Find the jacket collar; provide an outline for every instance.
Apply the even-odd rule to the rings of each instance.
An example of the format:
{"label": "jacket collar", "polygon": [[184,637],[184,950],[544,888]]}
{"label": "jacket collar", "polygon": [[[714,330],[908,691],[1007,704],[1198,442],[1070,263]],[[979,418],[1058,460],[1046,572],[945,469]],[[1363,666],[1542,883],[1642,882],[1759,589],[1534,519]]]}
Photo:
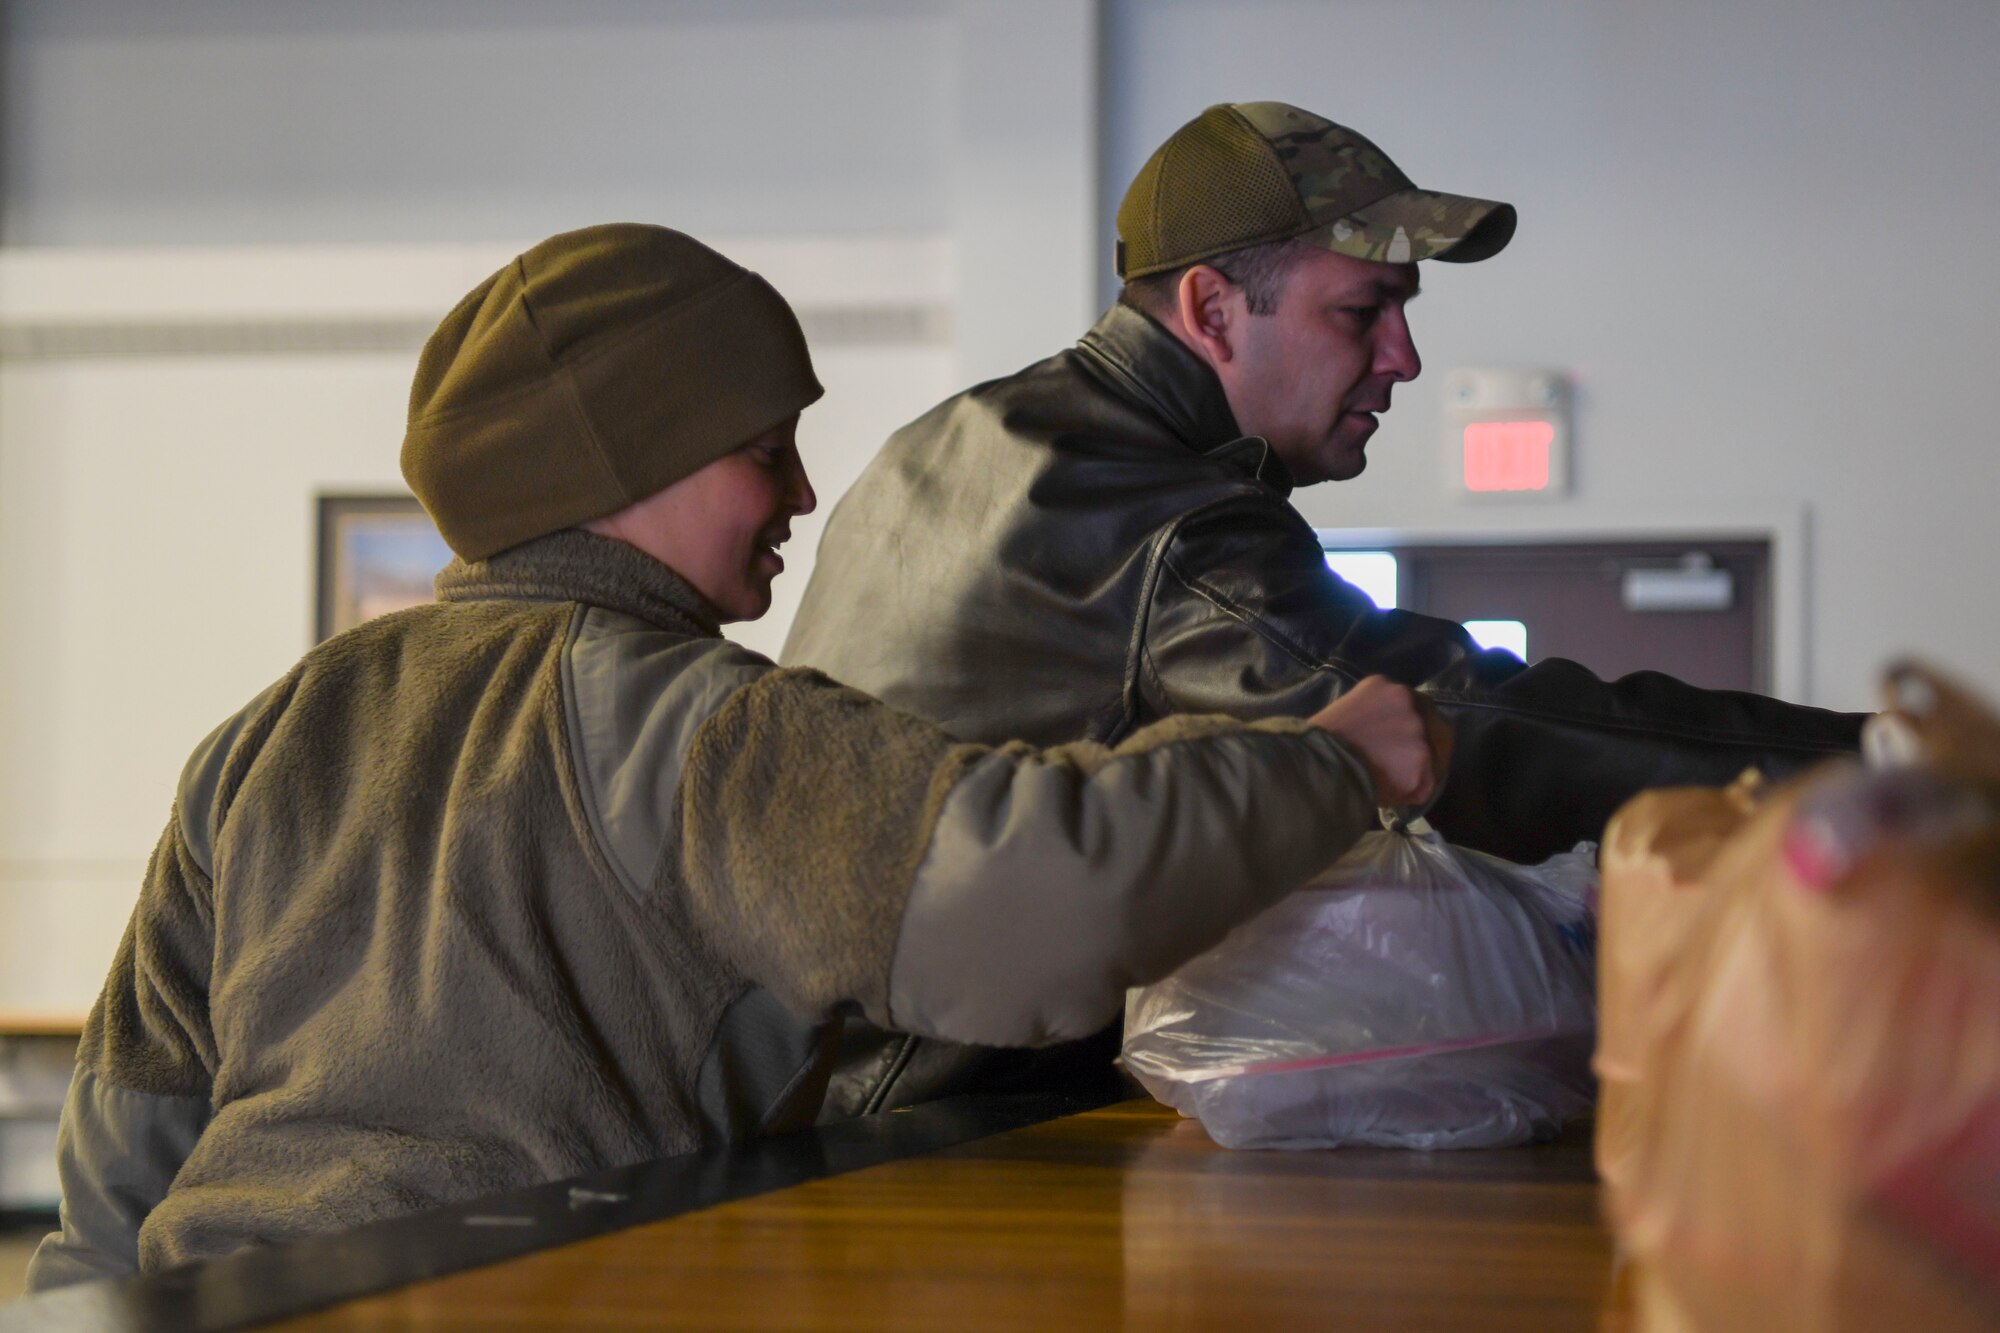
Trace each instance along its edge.
{"label": "jacket collar", "polygon": [[720,637],[719,621],[713,608],[672,569],[624,542],[571,528],[534,539],[477,562],[455,559],[435,579],[438,601],[502,599],[577,601],[626,613],[661,628],[704,637]]}
{"label": "jacket collar", "polygon": [[1121,301],[1115,303],[1079,342],[1079,350],[1119,391],[1156,414],[1182,444],[1288,495],[1295,484],[1288,468],[1261,437],[1242,435],[1222,387],[1212,370],[1154,319]]}

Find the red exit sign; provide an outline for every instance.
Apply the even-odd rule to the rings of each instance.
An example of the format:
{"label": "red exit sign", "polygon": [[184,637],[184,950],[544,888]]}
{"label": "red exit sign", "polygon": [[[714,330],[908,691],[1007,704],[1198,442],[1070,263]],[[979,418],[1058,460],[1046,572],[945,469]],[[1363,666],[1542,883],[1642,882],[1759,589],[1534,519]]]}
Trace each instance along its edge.
{"label": "red exit sign", "polygon": [[1463,482],[1468,492],[1526,492],[1547,490],[1552,480],[1551,457],[1556,434],[1555,424],[1544,420],[1470,421],[1463,428]]}
{"label": "red exit sign", "polygon": [[1555,368],[1463,367],[1450,371],[1445,384],[1445,430],[1439,438],[1442,469],[1455,493],[1478,502],[1518,500],[1535,503],[1563,498],[1571,485],[1570,426],[1571,397],[1567,373]]}

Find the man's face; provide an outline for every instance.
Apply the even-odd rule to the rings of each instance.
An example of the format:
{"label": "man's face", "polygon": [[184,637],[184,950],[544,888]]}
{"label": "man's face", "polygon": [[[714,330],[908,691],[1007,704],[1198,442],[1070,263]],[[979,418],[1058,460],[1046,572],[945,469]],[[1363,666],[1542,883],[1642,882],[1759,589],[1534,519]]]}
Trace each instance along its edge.
{"label": "man's face", "polygon": [[1301,485],[1355,477],[1366,467],[1365,447],[1396,383],[1415,378],[1421,368],[1404,310],[1419,288],[1416,265],[1366,261],[1315,249],[1300,257],[1285,276],[1275,312],[1253,316],[1243,307],[1232,358],[1216,367],[1241,430],[1267,439]]}
{"label": "man's face", "polygon": [[796,417],[625,510],[590,525],[592,529],[628,542],[669,566],[707,600],[725,622],[757,619],[770,608],[774,578],[785,568],[777,547],[790,538],[790,519],[812,511],[817,501],[796,449]]}

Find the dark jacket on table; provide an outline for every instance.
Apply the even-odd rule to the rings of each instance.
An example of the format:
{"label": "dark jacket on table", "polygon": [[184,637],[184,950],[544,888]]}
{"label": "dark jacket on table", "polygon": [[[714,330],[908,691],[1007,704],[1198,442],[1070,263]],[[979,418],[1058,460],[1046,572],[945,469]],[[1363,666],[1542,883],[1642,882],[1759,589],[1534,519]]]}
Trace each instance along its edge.
{"label": "dark jacket on table", "polygon": [[[1479,649],[1457,623],[1379,608],[1329,571],[1315,532],[1289,503],[1289,471],[1260,438],[1240,436],[1219,380],[1163,327],[1121,303],[1068,351],[952,398],[894,435],[833,512],[782,660],[815,667],[974,741],[1019,736],[1044,745],[1082,739],[1111,743],[1162,716],[1217,712],[1245,718],[1309,715],[1363,676],[1379,673],[1424,690],[1454,723],[1458,742],[1447,786],[1430,819],[1452,841],[1525,863],[1598,836],[1610,813],[1641,788],[1728,782],[1753,765],[1773,777],[1856,745],[1861,719],[1748,694],[1697,689],[1655,672],[1605,682],[1572,661],[1546,660],[1529,667],[1505,652]],[[842,1075],[833,1100],[850,1111],[914,1100],[978,1081],[953,1057],[900,1042],[878,1061]]]}
{"label": "dark jacket on table", "polygon": [[126,935],[86,1029],[59,1139],[63,1227],[38,1250],[29,1280],[37,1288],[180,1262],[812,1122],[831,1063],[830,1019],[850,1010],[885,1025],[994,1046],[1058,1041],[1096,1031],[1118,1011],[1126,986],[1162,975],[1339,855],[1372,820],[1367,775],[1334,738],[1291,721],[1250,728],[1224,719],[1181,719],[1110,749],[972,745],[807,671],[788,671],[720,638],[703,601],[661,564],[611,539],[565,531],[440,575],[439,603],[375,620],[325,643],[206,740],[191,759]]}

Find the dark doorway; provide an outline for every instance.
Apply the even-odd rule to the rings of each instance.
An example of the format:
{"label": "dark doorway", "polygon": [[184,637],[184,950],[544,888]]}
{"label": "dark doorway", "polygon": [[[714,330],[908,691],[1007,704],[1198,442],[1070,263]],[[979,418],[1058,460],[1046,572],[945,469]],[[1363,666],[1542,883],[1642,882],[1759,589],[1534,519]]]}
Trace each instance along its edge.
{"label": "dark doorway", "polygon": [[[1437,543],[1370,547],[1395,557],[1394,603],[1405,609],[1464,622],[1518,622],[1525,631],[1527,661],[1558,657],[1575,660],[1608,679],[1641,669],[1662,670],[1698,686],[1769,693],[1772,684],[1769,541],[1682,541],[1663,539],[1625,542]],[[1328,533],[1329,562],[1337,566],[1351,551]]]}

